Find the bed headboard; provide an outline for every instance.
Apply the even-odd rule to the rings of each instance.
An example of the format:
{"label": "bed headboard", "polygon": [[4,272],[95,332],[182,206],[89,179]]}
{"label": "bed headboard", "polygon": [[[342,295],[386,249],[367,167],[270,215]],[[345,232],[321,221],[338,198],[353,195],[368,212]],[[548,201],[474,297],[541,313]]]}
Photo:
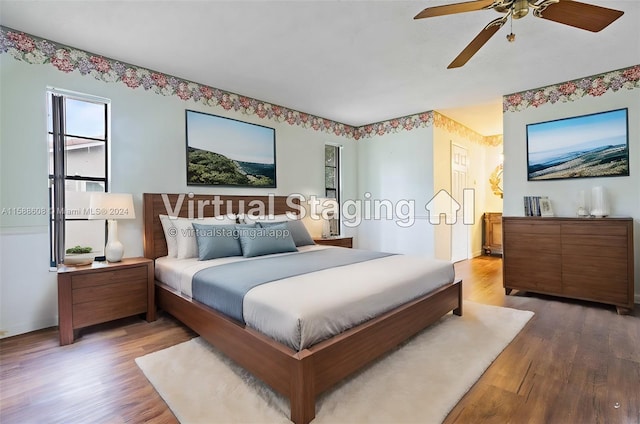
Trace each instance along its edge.
{"label": "bed headboard", "polygon": [[[175,212],[177,216],[188,217],[190,213],[197,217],[199,205],[204,205],[202,217],[214,217],[214,207],[211,203],[214,199],[222,201],[218,208],[220,214],[237,213],[245,213],[260,204],[272,205],[272,210],[265,209],[265,213],[282,214],[289,212],[298,212],[299,198],[283,196],[248,196],[204,194],[175,194],[143,193],[144,233],[144,257],[152,259],[167,255],[167,247],[161,222],[159,216],[161,214],[166,215]],[[171,210],[169,211],[165,205],[167,200]],[[179,206],[178,211],[173,210]],[[179,202],[182,195],[182,203]]]}

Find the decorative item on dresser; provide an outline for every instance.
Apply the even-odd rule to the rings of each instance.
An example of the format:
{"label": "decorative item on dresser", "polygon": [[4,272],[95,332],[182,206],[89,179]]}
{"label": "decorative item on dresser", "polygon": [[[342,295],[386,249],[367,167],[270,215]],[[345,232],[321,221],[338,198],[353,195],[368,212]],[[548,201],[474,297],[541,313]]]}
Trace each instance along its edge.
{"label": "decorative item on dresser", "polygon": [[91,266],[73,267],[64,266],[58,269],[58,298],[60,345],[66,345],[74,342],[74,330],[85,327],[141,313],[146,313],[146,320],[150,322],[155,320],[154,271],[153,261],[145,258],[127,258],[115,263],[95,263]]}
{"label": "decorative item on dresser", "polygon": [[336,236],[338,237],[333,237],[314,239],[315,243],[320,245],[339,246],[337,247],[353,248],[353,237],[344,237]]}
{"label": "decorative item on dresser", "polygon": [[634,308],[634,285],[633,218],[553,218],[531,217],[503,217],[503,285],[507,294],[514,289],[616,305],[619,314],[629,314]]}
{"label": "decorative item on dresser", "polygon": [[482,248],[485,254],[489,255],[495,254],[502,255],[502,213],[498,212],[484,212],[483,229],[483,244]]}

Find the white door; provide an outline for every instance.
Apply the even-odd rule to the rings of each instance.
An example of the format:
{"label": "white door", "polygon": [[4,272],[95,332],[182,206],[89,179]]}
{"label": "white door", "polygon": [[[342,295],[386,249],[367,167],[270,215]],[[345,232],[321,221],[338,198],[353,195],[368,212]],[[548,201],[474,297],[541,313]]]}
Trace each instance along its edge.
{"label": "white door", "polygon": [[467,149],[453,143],[451,147],[452,173],[452,196],[460,206],[456,212],[456,220],[451,229],[451,260],[455,262],[468,259],[469,255],[469,238],[470,226],[465,224],[464,214],[465,210],[464,206],[465,193],[464,189],[468,188],[468,169],[469,165]]}

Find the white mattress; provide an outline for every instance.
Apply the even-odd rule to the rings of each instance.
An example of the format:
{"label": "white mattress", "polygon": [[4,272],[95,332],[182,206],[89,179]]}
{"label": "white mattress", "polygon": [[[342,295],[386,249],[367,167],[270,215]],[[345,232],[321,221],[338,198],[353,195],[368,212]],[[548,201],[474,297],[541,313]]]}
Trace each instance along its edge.
{"label": "white mattress", "polygon": [[[377,259],[287,278],[255,287],[245,295],[243,306],[243,316],[247,325],[296,350],[301,350],[418,297],[455,280],[453,263],[418,256],[404,255],[393,255]],[[208,267],[254,258],[233,257],[204,261],[163,257],[156,259],[155,267],[156,279],[191,297],[191,279],[197,271]],[[341,248],[325,246],[303,246],[298,251],[332,248]]]}

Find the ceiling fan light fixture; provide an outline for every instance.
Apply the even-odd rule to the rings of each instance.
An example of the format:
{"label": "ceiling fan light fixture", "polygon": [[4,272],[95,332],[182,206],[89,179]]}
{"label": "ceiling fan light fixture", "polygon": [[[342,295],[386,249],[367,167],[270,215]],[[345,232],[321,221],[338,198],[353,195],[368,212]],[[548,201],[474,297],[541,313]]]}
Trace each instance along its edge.
{"label": "ceiling fan light fixture", "polygon": [[465,65],[511,17],[512,30],[506,37],[509,42],[514,42],[516,38],[513,32],[513,19],[520,19],[528,15],[530,8],[534,17],[541,18],[592,32],[599,32],[611,24],[623,15],[623,11],[571,0],[468,0],[463,2],[426,8],[413,19],[418,19],[491,9],[505,16],[489,22],[449,65],[447,69],[458,68]]}
{"label": "ceiling fan light fixture", "polygon": [[513,19],[519,19],[527,15],[529,10],[529,1],[527,0],[515,0],[513,4],[513,10],[512,15]]}

